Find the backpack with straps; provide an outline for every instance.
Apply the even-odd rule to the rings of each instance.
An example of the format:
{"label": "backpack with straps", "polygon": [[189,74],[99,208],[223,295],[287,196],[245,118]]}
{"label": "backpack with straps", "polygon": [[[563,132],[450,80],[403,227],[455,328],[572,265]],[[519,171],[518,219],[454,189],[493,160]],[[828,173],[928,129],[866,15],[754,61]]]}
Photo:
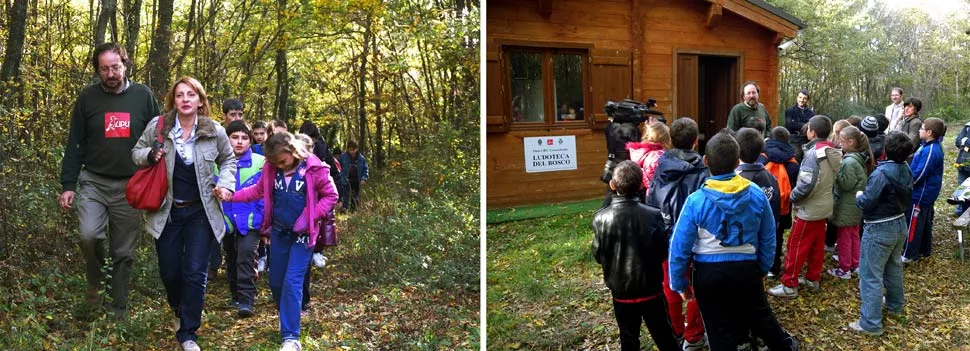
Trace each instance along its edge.
{"label": "backpack with straps", "polygon": [[792,189],[788,173],[786,168],[786,164],[796,162],[795,158],[792,158],[784,163],[769,162],[763,167],[777,179],[779,189],[780,207],[779,215],[788,215],[791,211],[790,193]]}

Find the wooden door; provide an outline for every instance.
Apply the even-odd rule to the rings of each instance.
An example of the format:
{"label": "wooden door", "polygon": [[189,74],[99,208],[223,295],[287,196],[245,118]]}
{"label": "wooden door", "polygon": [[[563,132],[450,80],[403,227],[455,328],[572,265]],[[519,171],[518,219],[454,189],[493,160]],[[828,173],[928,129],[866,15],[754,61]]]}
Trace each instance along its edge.
{"label": "wooden door", "polygon": [[697,121],[699,112],[698,68],[699,56],[692,54],[678,54],[677,59],[677,100],[675,114],[677,115],[669,117],[670,122],[680,117],[690,117]]}

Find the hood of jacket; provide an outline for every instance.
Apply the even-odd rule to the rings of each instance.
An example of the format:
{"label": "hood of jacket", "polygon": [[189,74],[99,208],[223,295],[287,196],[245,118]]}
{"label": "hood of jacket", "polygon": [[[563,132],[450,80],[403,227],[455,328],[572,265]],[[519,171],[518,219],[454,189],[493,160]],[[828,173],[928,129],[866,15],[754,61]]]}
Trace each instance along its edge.
{"label": "hood of jacket", "polygon": [[771,162],[783,164],[787,162],[792,158],[795,157],[794,148],[790,144],[775,140],[766,140],[765,153],[769,162]]}
{"label": "hood of jacket", "polygon": [[701,156],[697,152],[678,149],[670,149],[665,152],[660,161],[655,172],[655,178],[659,178],[666,183],[678,181],[688,175],[706,172],[707,167],[703,165]]}
{"label": "hood of jacket", "polygon": [[629,151],[631,160],[637,161],[645,155],[651,152],[665,149],[661,143],[649,142],[628,142],[625,147]]}
{"label": "hood of jacket", "polygon": [[746,204],[753,200],[752,196],[763,196],[763,192],[752,192],[746,191],[752,182],[738,175],[736,175],[726,180],[718,180],[725,177],[711,177],[704,181],[705,186],[701,189],[710,201],[716,205],[718,209],[730,216],[738,215],[749,208]]}

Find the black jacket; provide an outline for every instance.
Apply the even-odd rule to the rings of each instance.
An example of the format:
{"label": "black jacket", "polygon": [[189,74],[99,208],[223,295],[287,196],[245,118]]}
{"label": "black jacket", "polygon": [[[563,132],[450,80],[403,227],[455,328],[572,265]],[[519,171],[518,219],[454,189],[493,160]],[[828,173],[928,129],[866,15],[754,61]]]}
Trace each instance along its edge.
{"label": "black jacket", "polygon": [[815,114],[814,109],[807,107],[803,109],[795,105],[785,110],[785,128],[789,131],[791,138],[791,142],[800,145],[805,143],[808,141],[807,136],[802,134],[801,129]]}
{"label": "black jacket", "polygon": [[777,180],[773,175],[766,170],[762,164],[758,163],[752,164],[740,164],[737,170],[738,174],[742,177],[749,180],[760,187],[764,192],[766,197],[769,201],[773,216],[777,219],[780,214],[780,192]]}
{"label": "black jacket", "polygon": [[863,195],[855,199],[857,206],[862,209],[862,218],[866,222],[883,220],[904,214],[908,209],[911,203],[911,196],[913,189],[913,176],[907,164],[890,161],[884,161],[879,163],[875,170],[869,176]]}
{"label": "black jacket", "polygon": [[659,161],[647,195],[647,205],[660,209],[665,225],[665,231],[669,236],[672,232],[675,222],[679,215],[688,195],[701,188],[709,173],[707,167],[703,165],[701,156],[693,151],[677,149],[671,149],[666,151]]}
{"label": "black jacket", "polygon": [[632,299],[657,295],[662,292],[663,276],[662,263],[667,259],[668,241],[664,232],[662,219],[658,210],[641,204],[637,198],[616,196],[612,200],[611,204],[596,213],[592,224],[594,232],[592,243],[592,252],[597,262],[602,265],[605,284],[611,289],[614,299]]}

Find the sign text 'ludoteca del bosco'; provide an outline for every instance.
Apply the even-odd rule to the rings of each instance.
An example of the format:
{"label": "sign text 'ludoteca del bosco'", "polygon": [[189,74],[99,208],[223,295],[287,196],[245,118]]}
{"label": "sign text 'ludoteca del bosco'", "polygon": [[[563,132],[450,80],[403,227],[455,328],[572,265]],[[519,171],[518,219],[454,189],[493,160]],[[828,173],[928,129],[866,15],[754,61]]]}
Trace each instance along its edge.
{"label": "sign text 'ludoteca del bosco'", "polygon": [[576,149],[576,140],[574,135],[562,136],[530,137],[523,138],[525,159],[525,168],[527,173],[570,170],[577,170]]}

